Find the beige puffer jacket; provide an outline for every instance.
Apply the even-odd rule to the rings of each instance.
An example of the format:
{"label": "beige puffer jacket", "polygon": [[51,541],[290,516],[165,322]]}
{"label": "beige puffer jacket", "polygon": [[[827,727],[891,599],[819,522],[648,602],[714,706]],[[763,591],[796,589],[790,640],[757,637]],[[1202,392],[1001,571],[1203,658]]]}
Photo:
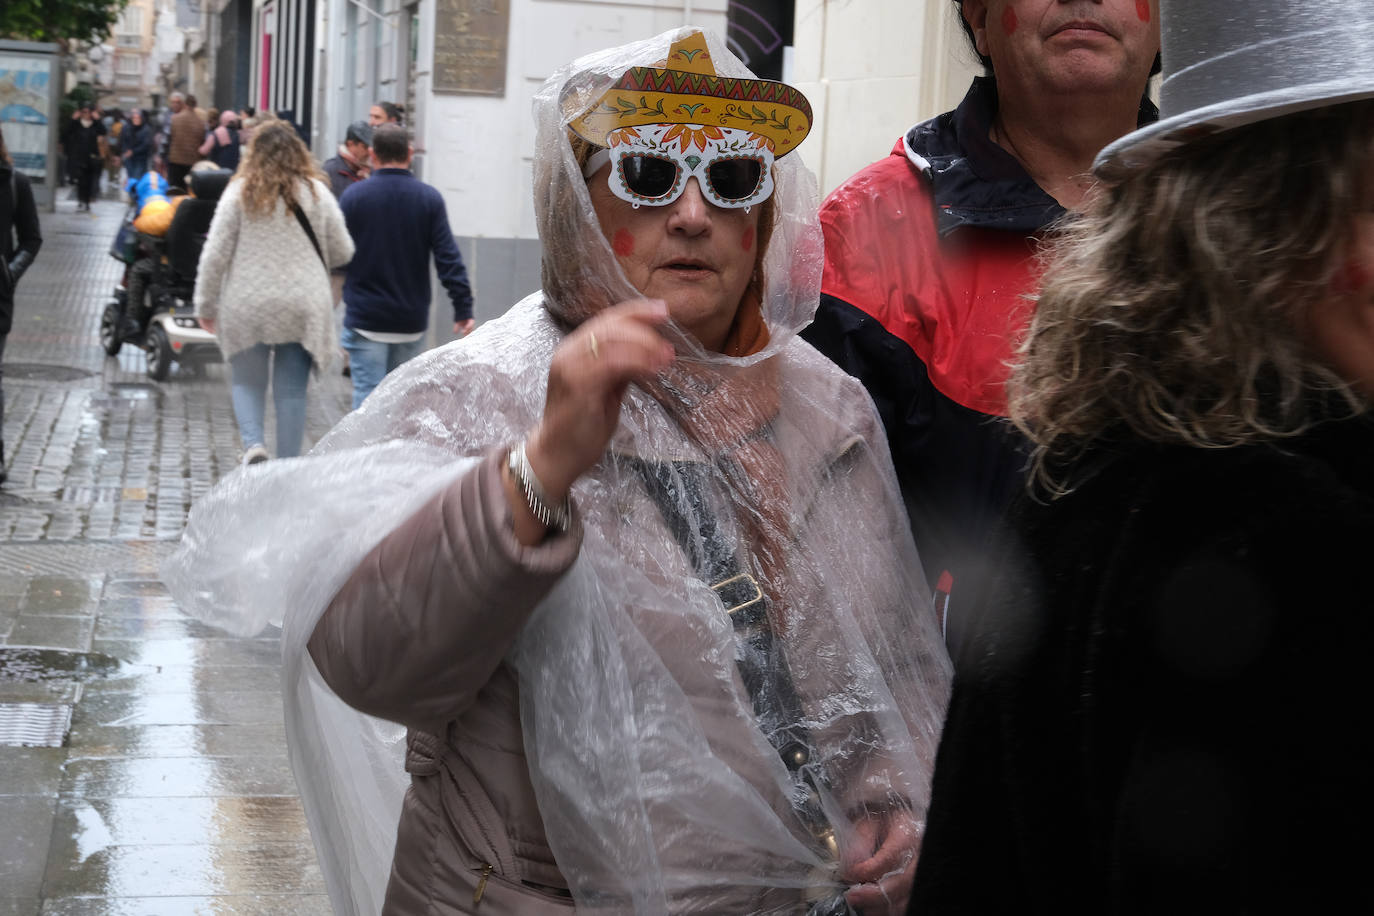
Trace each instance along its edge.
{"label": "beige puffer jacket", "polygon": [[[347,704],[375,716],[403,723],[409,728],[406,768],[410,774],[384,913],[393,916],[470,913],[488,916],[566,912],[574,903],[550,848],[526,763],[516,674],[504,658],[534,609],[580,554],[582,523],[532,549],[517,544],[501,479],[502,451],[494,451],[377,545],[337,595],[314,630],[308,649],[326,682]],[[849,474],[849,449],[856,441],[883,441],[870,405],[857,385],[799,340],[782,357],[791,379],[806,378],[812,390],[797,393],[792,418],[776,426],[779,448],[809,465],[795,475],[801,516],[826,520],[800,534],[807,547],[828,556],[846,555],[841,517],[873,518],[889,512],[880,468]],[[694,676],[700,637],[673,620],[639,624],[661,651],[712,738],[712,750],[754,785],[772,809],[790,818],[790,807],[767,770],[777,762],[759,756],[757,725],[712,692],[716,686]],[[603,537],[632,556],[664,522],[646,492],[617,493],[615,507],[583,505]],[[714,887],[694,890],[673,913],[804,912],[801,892]],[[871,549],[876,563],[845,568],[868,583],[867,596],[885,608],[911,607],[911,596],[899,593],[901,578],[881,563],[896,554]],[[655,559],[666,581],[693,577],[686,556],[675,547]],[[720,850],[700,846],[674,850],[690,861],[707,861]],[[799,408],[817,401],[832,405],[824,417]],[[825,608],[832,599],[817,591],[810,606]],[[865,792],[863,779],[855,779],[851,794]],[[811,627],[826,629],[819,616]]]}

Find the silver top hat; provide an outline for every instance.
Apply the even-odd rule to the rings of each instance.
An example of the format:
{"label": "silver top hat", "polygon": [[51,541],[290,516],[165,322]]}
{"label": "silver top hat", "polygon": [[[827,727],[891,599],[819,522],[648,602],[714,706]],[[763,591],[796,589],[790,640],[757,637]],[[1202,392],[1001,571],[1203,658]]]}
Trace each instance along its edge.
{"label": "silver top hat", "polygon": [[1286,0],[1161,0],[1163,82],[1161,93],[1161,119],[1110,144],[1099,154],[1094,170],[1106,179],[1119,178],[1150,164],[1168,150],[1221,131],[1299,111],[1374,97],[1374,0],[1323,0],[1314,4]]}

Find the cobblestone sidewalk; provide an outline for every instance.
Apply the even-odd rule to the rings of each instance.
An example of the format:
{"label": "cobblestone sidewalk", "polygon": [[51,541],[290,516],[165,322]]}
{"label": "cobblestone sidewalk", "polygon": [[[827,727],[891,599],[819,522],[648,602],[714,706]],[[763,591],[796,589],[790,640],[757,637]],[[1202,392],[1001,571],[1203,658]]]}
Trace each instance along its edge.
{"label": "cobblestone sidewalk", "polygon": [[[117,359],[104,356],[97,339],[98,321],[122,268],[106,254],[124,209],[117,200],[104,199],[87,215],[61,200],[56,214],[42,214],[44,247],[21,287],[4,363],[4,439],[11,480],[0,490],[0,825],[0,915],[326,914],[329,910],[285,753],[278,675],[279,643],[270,633],[258,639],[231,639],[181,615],[157,577],[158,564],[169,554],[193,501],[236,465],[240,454],[224,365],[211,365],[201,375],[178,370],[163,384],[145,377],[142,352],[126,346]],[[312,443],[348,410],[350,391],[346,378],[312,378],[306,437]]]}

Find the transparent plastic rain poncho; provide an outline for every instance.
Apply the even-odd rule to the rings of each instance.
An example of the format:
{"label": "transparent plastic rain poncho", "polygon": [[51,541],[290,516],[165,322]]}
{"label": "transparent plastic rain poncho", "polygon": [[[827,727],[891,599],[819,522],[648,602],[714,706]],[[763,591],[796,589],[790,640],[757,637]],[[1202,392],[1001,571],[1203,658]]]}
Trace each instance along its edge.
{"label": "transparent plastic rain poncho", "polygon": [[[513,645],[496,647],[518,680],[525,753],[549,845],[580,909],[623,914],[807,912],[809,900],[843,893],[840,869],[796,813],[799,782],[760,729],[736,661],[737,639],[721,600],[686,558],[696,548],[671,533],[641,474],[672,459],[699,468],[708,509],[745,570],[764,580],[772,626],[796,687],[813,753],[801,776],[817,793],[843,855],[854,857],[855,822],[904,810],[922,820],[950,673],[878,421],[864,392],[796,337],[816,307],[823,255],[815,180],[795,153],[776,162],[776,226],[766,252],[762,312],[771,336],[763,350],[739,359],[708,352],[673,326],[667,332],[680,357],[653,385],[630,387],[608,455],[572,488],[584,538],[577,561],[533,611]],[[240,634],[283,626],[284,680],[291,759],[336,912],[374,914],[381,907],[405,785],[403,728],[352,711],[324,683],[304,646],[327,604],[374,544],[497,448],[518,441],[540,417],[551,355],[569,328],[610,303],[636,297],[598,226],[582,174],[566,139],[566,123],[631,65],[662,61],[675,32],[582,58],[553,76],[534,100],[538,131],[534,179],[545,288],[469,336],[403,365],[305,457],[239,469],[198,503],[165,577],[186,612]],[[750,76],[714,35],[707,38],[720,75]]]}

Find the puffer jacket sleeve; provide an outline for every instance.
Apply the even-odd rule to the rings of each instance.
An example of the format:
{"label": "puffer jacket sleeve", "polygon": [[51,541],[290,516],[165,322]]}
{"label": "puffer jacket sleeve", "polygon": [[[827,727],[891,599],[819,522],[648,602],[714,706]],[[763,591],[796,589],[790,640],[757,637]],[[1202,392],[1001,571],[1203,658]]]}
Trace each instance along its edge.
{"label": "puffer jacket sleeve", "polygon": [[581,524],[576,518],[568,533],[553,535],[539,545],[526,548],[515,539],[511,511],[501,479],[504,452],[494,452],[384,538],[362,562],[325,610],[309,641],[309,650],[323,678],[341,699],[365,713],[433,732],[468,708],[495,671],[531,613],[578,556],[581,544]]}

